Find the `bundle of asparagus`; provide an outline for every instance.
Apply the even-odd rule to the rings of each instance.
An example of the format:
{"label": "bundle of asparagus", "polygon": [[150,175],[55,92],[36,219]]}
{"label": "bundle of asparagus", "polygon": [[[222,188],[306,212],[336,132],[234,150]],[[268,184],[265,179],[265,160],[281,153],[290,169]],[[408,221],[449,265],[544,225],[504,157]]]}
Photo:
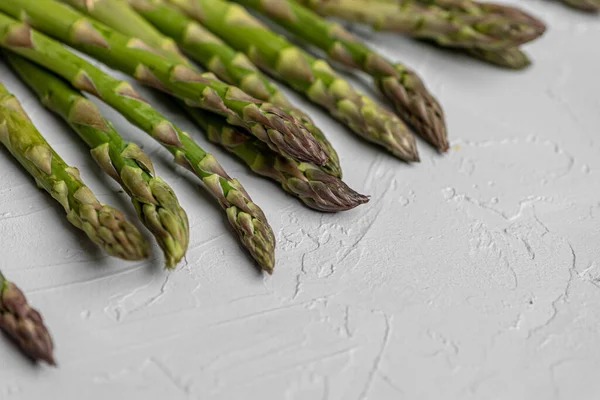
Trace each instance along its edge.
{"label": "bundle of asparagus", "polygon": [[44,361],[50,365],[56,365],[53,356],[53,343],[50,335],[45,325],[42,317],[38,311],[30,307],[22,291],[13,283],[8,281],[0,270],[0,328],[16,342],[25,354],[35,361],[39,360]]}
{"label": "bundle of asparagus", "polygon": [[[347,210],[367,202],[368,198],[355,192],[339,179],[339,169],[329,163],[320,168],[328,173],[321,173],[316,165],[291,159],[274,152],[241,130],[227,123],[224,119],[196,108],[184,107],[194,121],[207,133],[210,140],[221,145],[236,155],[249,165],[255,172],[281,183],[284,190],[297,197],[310,207],[320,211],[333,212]],[[261,74],[243,54],[237,53],[207,31],[202,30],[203,37],[210,39],[204,42],[188,40],[191,44],[183,48],[197,55],[207,65],[222,66],[213,70],[221,71],[221,76],[233,76],[235,81],[242,83],[244,90],[274,99],[281,105],[291,107],[281,92],[265,77]],[[170,41],[141,19],[120,0],[102,0],[91,6],[71,0],[61,0],[67,3],[71,3],[85,13],[126,34],[142,33],[144,42],[150,43],[170,56],[187,63],[178,52],[160,45]],[[173,24],[163,26],[173,26],[174,31],[184,30],[198,33],[202,28],[172,8],[155,7],[145,0],[135,0],[135,8],[141,10],[142,15],[151,17],[154,13],[159,21],[177,21]],[[127,25],[120,24],[114,15],[126,15]],[[210,80],[218,77],[205,74]],[[174,37],[186,36],[182,33]],[[295,114],[302,112],[294,109]],[[215,63],[215,59],[224,61]],[[182,24],[189,28],[181,27]]]}
{"label": "bundle of asparagus", "polygon": [[[259,70],[263,70],[309,98],[362,137],[381,146],[405,161],[419,161],[416,144],[404,121],[441,152],[449,150],[443,111],[416,73],[401,63],[389,61],[327,17],[335,17],[409,35],[463,51],[498,65],[520,69],[530,62],[519,46],[544,34],[544,23],[515,7],[466,0],[12,0],[0,2],[0,44],[4,58],[47,107],[66,121],[91,150],[92,157],[107,174],[117,181],[129,196],[141,221],[153,234],[164,253],[166,266],[171,269],[184,257],[189,241],[188,218],[172,189],[155,172],[151,159],[135,144],[126,142],[82,91],[98,97],[166,148],[178,163],[196,174],[219,202],[241,241],[264,271],[273,273],[275,238],[265,216],[238,181],[229,176],[214,158],[148,103],[126,82],[117,80],[63,46],[70,45],[104,63],[173,96],[211,140],[241,158],[254,172],[272,179],[311,208],[327,212],[349,210],[369,200],[343,183],[338,154],[321,130],[305,112],[293,106],[280,89]],[[17,100],[0,83],[0,141],[41,186],[65,208],[67,219],[113,256],[134,261],[148,256],[148,246],[139,231],[118,211],[99,202],[74,168],[67,165],[37,131]],[[31,358],[54,365],[52,340],[38,312],[29,307],[22,292],[0,273],[0,328],[9,334]],[[244,7],[252,8],[309,45],[321,50],[333,61],[371,75],[377,88],[396,109],[396,116],[353,87],[323,60],[316,58],[273,31],[249,14]],[[600,9],[599,0],[561,0],[571,6],[591,11]],[[202,74],[186,57],[185,53],[211,72]]]}
{"label": "bundle of asparagus", "polygon": [[440,106],[417,75],[401,63],[394,64],[364,44],[339,25],[328,22],[309,10],[290,0],[282,0],[275,2],[256,0],[233,0],[238,3],[254,9],[266,15],[294,34],[327,53],[331,59],[352,68],[357,68],[372,76],[378,88],[393,105],[401,117],[406,121],[426,140],[442,152],[449,150],[443,113]]}
{"label": "bundle of asparagus", "polygon": [[518,47],[539,37],[545,32],[545,26],[540,20],[516,8],[492,3],[485,3],[468,0],[293,0],[323,16],[337,17],[347,21],[367,24],[377,30],[394,31],[420,39],[432,41],[441,46],[462,49],[471,55],[486,61],[505,67],[518,69],[529,65],[530,61]]}
{"label": "bundle of asparagus", "polygon": [[135,78],[139,81],[174,95],[184,100],[190,105],[202,108],[226,117],[229,122],[243,128],[267,144],[273,150],[299,160],[313,162],[320,165],[327,162],[327,156],[303,124],[273,104],[263,102],[248,95],[237,87],[204,78],[187,66],[157,54],[142,43],[86,18],[81,14],[69,7],[52,0],[13,0],[0,3],[0,10],[16,18],[26,14],[28,23],[32,26]]}
{"label": "bundle of asparagus", "polygon": [[172,4],[177,6],[186,14],[200,23],[233,47],[247,55],[258,67],[306,96],[312,101],[326,109],[333,116],[345,124],[358,135],[385,148],[393,154],[406,161],[418,161],[418,156],[414,138],[404,123],[395,115],[355,89],[329,66],[327,62],[313,57],[281,36],[276,34],[253,17],[242,6],[221,0],[167,0]]}
{"label": "bundle of asparagus", "polygon": [[83,95],[56,76],[42,69],[20,57],[6,52],[5,57],[14,70],[38,95],[42,103],[63,118],[91,149],[91,154],[101,168],[119,184],[131,198],[140,220],[153,234],[164,253],[166,268],[173,268],[180,260],[187,250],[189,230],[187,215],[180,205],[176,196],[170,186],[156,174],[151,159],[135,144],[126,142],[114,129],[109,121],[105,120],[96,106]]}
{"label": "bundle of asparagus", "polygon": [[77,169],[65,163],[37,130],[15,97],[0,83],[0,141],[35,180],[38,186],[44,189],[64,208],[69,222],[86,233],[89,238],[111,255],[127,260],[139,260],[148,257],[148,245],[136,227],[131,222],[127,221],[121,212],[109,206],[100,203],[91,190],[85,185]]}
{"label": "bundle of asparagus", "polygon": [[[135,11],[122,0],[100,0],[93,3],[87,3],[76,0],[61,0],[102,23],[125,35],[138,38],[151,47],[156,49],[180,62],[188,62],[179,51],[178,44],[195,60],[222,80],[238,87],[255,98],[275,104],[302,122],[324,150],[329,159],[321,168],[327,172],[341,178],[342,173],[338,154],[324,134],[314,123],[306,113],[294,107],[282,92],[254,66],[250,60],[242,53],[237,52],[198,24],[173,8],[159,1],[139,0],[128,0]],[[176,40],[176,45],[172,38]]]}
{"label": "bundle of asparagus", "polygon": [[196,174],[203,182],[208,190],[215,196],[226,213],[230,222],[244,245],[265,271],[271,273],[274,265],[274,236],[263,212],[251,199],[240,183],[235,179],[230,178],[213,156],[205,151],[192,140],[189,135],[175,126],[141,97],[128,83],[113,78],[53,40],[31,29],[28,24],[20,23],[0,13],[0,46],[50,70],[69,82],[77,89],[88,92],[98,97],[121,113],[124,117],[154,138],[174,156],[176,162]]}

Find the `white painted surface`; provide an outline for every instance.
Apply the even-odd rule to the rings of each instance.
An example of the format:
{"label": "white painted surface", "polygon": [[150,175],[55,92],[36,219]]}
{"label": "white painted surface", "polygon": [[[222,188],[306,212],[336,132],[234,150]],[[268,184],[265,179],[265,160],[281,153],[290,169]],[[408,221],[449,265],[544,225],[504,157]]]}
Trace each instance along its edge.
{"label": "white painted surface", "polygon": [[[323,114],[308,106],[340,152],[347,183],[372,197],[370,204],[340,215],[323,215],[308,209],[204,139],[183,116],[172,111],[168,114],[217,155],[231,175],[238,177],[267,214],[278,238],[277,267],[273,277],[260,276],[239,246],[219,209],[180,168],[173,172],[168,154],[119,118],[114,119],[123,135],[139,142],[153,156],[158,171],[172,184],[189,214],[192,227],[188,259],[173,273],[162,272],[160,251],[151,262],[127,263],[105,257],[65,220],[60,210],[2,150],[0,156],[0,268],[25,290],[31,302],[42,311],[55,339],[58,369],[32,367],[2,336],[0,340],[0,399],[183,399],[264,400],[511,399],[597,399],[599,395],[600,341],[600,101],[600,17],[585,16],[544,0],[525,3],[551,26],[545,37],[527,48],[536,65],[524,72],[510,72],[388,35],[371,36],[370,41],[387,54],[418,69],[446,109],[453,148],[442,158],[420,142],[421,165],[407,166],[359,140]],[[19,97],[54,147],[80,169],[102,200],[133,213],[126,197],[94,167],[82,144],[65,132],[69,129],[47,113],[6,68],[0,64],[0,77]]]}

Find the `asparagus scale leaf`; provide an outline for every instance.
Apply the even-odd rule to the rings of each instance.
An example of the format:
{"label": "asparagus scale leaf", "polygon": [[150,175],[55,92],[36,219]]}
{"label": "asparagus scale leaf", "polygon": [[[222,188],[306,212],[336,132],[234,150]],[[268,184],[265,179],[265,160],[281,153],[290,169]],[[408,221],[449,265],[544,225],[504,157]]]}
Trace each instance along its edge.
{"label": "asparagus scale leaf", "polygon": [[[160,34],[150,25],[143,23],[143,18],[131,10],[127,5],[127,0],[58,0],[73,7],[80,11],[92,16],[96,20],[111,27],[111,28],[128,36],[136,37],[141,39],[147,44],[153,48],[159,49],[164,52],[183,56],[178,46],[173,39]],[[106,23],[111,20],[111,24]]]}
{"label": "asparagus scale leaf", "polygon": [[313,137],[300,122],[275,105],[263,102],[250,96],[238,88],[224,83],[203,78],[185,63],[180,63],[159,54],[140,40],[123,35],[101,24],[88,19],[73,8],[53,0],[13,0],[0,2],[0,10],[16,18],[25,17],[28,24],[45,33],[135,78],[145,84],[161,90],[187,101],[189,105],[202,108],[227,117],[229,122],[245,129],[269,145],[272,149],[295,159],[323,164],[327,161],[327,156]]}
{"label": "asparagus scale leaf", "polygon": [[25,354],[35,361],[41,360],[53,366],[56,365],[53,355],[53,342],[40,313],[29,305],[25,296],[21,290],[13,283],[8,281],[0,270],[0,329],[2,330],[16,342]]}
{"label": "asparagus scale leaf", "polygon": [[209,192],[215,196],[226,213],[231,224],[243,244],[264,270],[270,273],[273,272],[275,239],[272,231],[263,212],[252,200],[239,181],[230,177],[219,164],[215,157],[205,151],[190,138],[188,134],[169,121],[141,97],[128,82],[117,80],[70,51],[59,43],[32,29],[28,24],[22,23],[0,13],[0,46],[48,69],[69,82],[76,88],[94,95],[118,111],[133,124],[154,138],[174,156],[175,162],[187,168],[202,180]]}
{"label": "asparagus scale leaf", "polygon": [[117,181],[130,197],[140,220],[151,231],[164,253],[166,266],[171,269],[179,262],[186,252],[189,239],[189,226],[187,216],[171,187],[155,173],[151,159],[134,143],[127,143],[114,129],[109,121],[105,120],[97,107],[88,99],[57,76],[16,55],[5,52],[5,58],[31,89],[35,91],[44,105],[64,119],[73,129],[90,147],[92,156],[107,174]]}
{"label": "asparagus scale leaf", "polygon": [[178,7],[237,50],[243,52],[261,69],[305,95],[312,101],[326,109],[330,114],[345,124],[354,132],[363,138],[385,148],[399,158],[408,161],[418,161],[415,139],[403,122],[395,115],[352,87],[348,82],[334,72],[327,62],[313,57],[266,27],[240,6],[223,0],[168,0],[168,2]]}
{"label": "asparagus scale leaf", "polygon": [[467,53],[471,56],[495,65],[505,68],[519,70],[527,67],[531,65],[531,61],[525,53],[518,48],[510,48],[498,50],[489,50],[477,48],[470,49],[466,49]]}
{"label": "asparagus scale leaf", "polygon": [[0,83],[0,141],[35,180],[38,186],[46,190],[64,209],[70,222],[79,229],[83,230],[92,241],[101,247],[110,255],[127,260],[138,260],[148,257],[148,245],[136,227],[126,219],[121,212],[109,206],[100,203],[91,190],[84,184],[77,169],[66,164],[38,131],[32,123],[16,98]]}

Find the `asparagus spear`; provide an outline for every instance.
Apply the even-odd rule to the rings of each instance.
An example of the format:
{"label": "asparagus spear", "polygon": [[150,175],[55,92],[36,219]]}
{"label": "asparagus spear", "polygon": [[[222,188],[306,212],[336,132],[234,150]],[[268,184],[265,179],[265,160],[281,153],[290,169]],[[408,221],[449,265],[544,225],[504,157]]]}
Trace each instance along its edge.
{"label": "asparagus spear", "polygon": [[[424,4],[437,6],[447,11],[470,16],[475,18],[497,16],[508,18],[517,21],[521,21],[525,24],[530,24],[535,27],[542,34],[545,30],[545,26],[542,22],[526,13],[516,8],[492,3],[485,3],[468,0],[417,0]],[[483,48],[470,48],[466,50],[469,55],[495,65],[512,69],[524,69],[532,63],[526,54],[516,47],[510,47],[503,49],[491,50]],[[376,1],[397,1],[395,0],[373,0]]]}
{"label": "asparagus spear", "polygon": [[158,1],[138,0],[128,0],[135,11],[122,0],[99,0],[90,4],[79,0],[60,0],[75,7],[82,12],[125,35],[139,38],[147,44],[180,62],[188,62],[179,52],[164,44],[173,42],[166,34],[176,39],[183,49],[206,68],[216,74],[225,82],[239,87],[245,92],[256,98],[279,106],[291,115],[301,121],[317,141],[330,160],[322,166],[323,170],[341,178],[341,169],[338,155],[323,133],[306,114],[292,106],[285,96],[274,84],[261,74],[245,55],[237,52],[207,30],[172,7]]}
{"label": "asparagus spear", "polygon": [[217,81],[211,81],[203,78],[186,64],[178,63],[157,53],[139,40],[121,34],[105,26],[90,20],[70,7],[52,0],[12,0],[0,2],[0,10],[16,18],[26,15],[27,22],[32,26],[49,35],[80,50],[97,59],[136,78],[141,82],[167,92],[185,100],[191,105],[203,108],[227,117],[229,122],[242,127],[269,145],[272,149],[295,159],[313,162],[320,165],[327,161],[327,157],[316,141],[299,121],[272,104],[262,102],[248,95],[236,87]]}
{"label": "asparagus spear", "polygon": [[262,210],[254,203],[238,181],[229,177],[214,157],[199,146],[184,132],[170,122],[139,95],[128,82],[117,80],[76,55],[59,43],[34,30],[27,24],[16,21],[0,12],[0,46],[5,48],[41,66],[45,67],[71,83],[75,88],[95,95],[121,113],[125,118],[161,143],[174,157],[176,162],[192,171],[202,180],[206,187],[217,199],[226,212],[229,220],[244,245],[265,271],[271,273],[273,269],[275,240],[271,229]]}
{"label": "asparagus spear", "polygon": [[443,113],[441,107],[427,89],[416,73],[401,63],[394,64],[364,44],[338,24],[327,21],[308,9],[290,0],[282,0],[275,2],[267,0],[234,0],[234,2],[254,9],[264,14],[295,35],[326,52],[331,59],[349,67],[359,69],[373,77],[378,88],[394,106],[399,116],[409,123],[422,137],[443,153],[449,149]]}
{"label": "asparagus spear", "polygon": [[45,140],[32,123],[16,98],[0,83],[0,141],[20,164],[34,177],[38,186],[44,189],[57,201],[62,205],[70,222],[79,229],[83,230],[92,241],[104,249],[110,255],[128,260],[139,260],[147,257],[148,251],[147,244],[135,226],[126,220],[118,210],[100,203],[90,189],[83,183],[77,169],[66,164]]}
{"label": "asparagus spear", "polygon": [[596,12],[600,11],[600,0],[562,0],[562,2],[574,8],[580,9],[580,10],[592,12]]}
{"label": "asparagus spear", "polygon": [[376,104],[373,100],[354,89],[323,60],[317,59],[293,45],[281,36],[274,33],[254,18],[241,6],[221,0],[168,0],[238,50],[244,52],[257,66],[305,95],[312,101],[327,109],[333,116],[344,123],[360,136],[385,148],[393,154],[406,161],[417,161],[418,157],[414,138],[400,119],[392,113]]}
{"label": "asparagus spear", "polygon": [[0,328],[16,342],[25,354],[35,361],[41,360],[53,366],[56,365],[53,356],[53,344],[52,339],[45,325],[42,317],[38,311],[30,307],[24,294],[14,283],[8,281],[0,270]]}
{"label": "asparagus spear", "polygon": [[[542,22],[521,11],[509,6],[492,5],[483,13],[477,3],[468,2],[472,9],[478,10],[477,14],[450,7],[446,8],[438,7],[438,1],[434,0],[425,2],[432,5],[422,4],[417,0],[391,1],[369,0],[295,0],[323,16],[334,16],[345,20],[367,24],[378,30],[395,31],[418,38],[431,40],[443,46],[454,47],[481,47],[489,49],[497,49],[517,46],[535,39],[545,32],[545,28]],[[441,6],[453,1],[439,1]]]}
{"label": "asparagus spear", "polygon": [[37,93],[42,103],[66,121],[91,149],[91,154],[100,166],[110,176],[117,181],[130,197],[140,219],[153,234],[164,253],[166,266],[171,269],[179,262],[187,250],[189,231],[187,215],[180,205],[174,192],[166,182],[156,175],[150,158],[134,143],[127,143],[114,129],[109,121],[105,120],[97,107],[88,99],[57,76],[16,55],[6,52],[6,59],[13,68],[30,87]]}
{"label": "asparagus spear", "polygon": [[337,212],[351,209],[368,202],[368,197],[355,192],[340,179],[324,172],[313,164],[300,162],[282,156],[272,151],[261,142],[247,135],[238,128],[229,124],[221,117],[209,114],[202,110],[195,108],[186,108],[193,120],[204,130],[211,141],[221,145],[244,161],[254,172],[279,182],[284,190],[297,197],[309,207],[323,212]]}
{"label": "asparagus spear", "polygon": [[[428,6],[433,6],[448,12],[453,13],[468,21],[474,21],[474,27],[479,31],[486,31],[499,37],[502,36],[517,35],[522,34],[526,36],[530,35],[529,41],[533,40],[545,33],[546,27],[544,22],[527,12],[517,7],[486,1],[482,2],[473,0],[415,0]],[[395,1],[393,0],[369,0],[372,1]],[[405,1],[416,1],[414,0],[402,0]]]}
{"label": "asparagus spear", "polygon": [[[464,17],[468,14],[472,16],[482,17],[492,13],[499,13],[508,18],[521,19],[535,24],[537,20],[530,21],[528,15],[516,9],[486,3],[482,4],[473,2],[470,0],[415,0],[427,4],[442,7]],[[516,69],[522,69],[532,64],[526,54],[521,51],[516,47],[511,47],[496,49],[490,49],[479,47],[465,47],[464,50],[467,54],[473,57],[505,68]],[[399,0],[361,0],[369,3],[378,1],[391,4],[398,6],[401,4]],[[430,10],[434,11],[433,6]],[[539,29],[543,30],[543,26]]]}

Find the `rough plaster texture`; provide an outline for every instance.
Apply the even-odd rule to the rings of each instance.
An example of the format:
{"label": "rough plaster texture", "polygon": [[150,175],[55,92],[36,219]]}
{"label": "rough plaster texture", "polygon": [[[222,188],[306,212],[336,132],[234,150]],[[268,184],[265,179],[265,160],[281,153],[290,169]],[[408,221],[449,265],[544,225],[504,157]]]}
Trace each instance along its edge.
{"label": "rough plaster texture", "polygon": [[[2,150],[0,154],[0,267],[25,290],[31,302],[42,311],[54,335],[59,369],[34,368],[1,336],[0,341],[0,400],[58,399],[373,400],[401,399],[596,400],[600,393],[600,179],[600,79],[600,17],[585,16],[548,1],[533,1],[522,4],[544,18],[551,27],[545,38],[527,47],[536,64],[526,72],[508,72],[456,55],[387,35],[371,35],[368,40],[392,58],[401,59],[418,69],[447,110],[453,150],[441,157],[420,142],[421,165],[407,166],[359,140],[316,109],[307,106],[340,151],[347,183],[372,197],[370,204],[340,215],[326,215],[313,212],[212,145],[206,143],[233,176],[238,177],[267,213],[279,241],[277,270],[272,277],[259,275],[237,243],[220,210],[183,170],[171,166],[168,154],[112,113],[119,131],[143,145],[154,158],[158,171],[173,185],[190,216],[192,239],[186,261],[173,273],[162,272],[160,251],[151,262],[127,263],[105,257],[65,220],[61,211]],[[131,206],[115,185],[97,172],[81,143],[65,132],[69,129],[49,115],[2,64],[0,76],[20,98],[57,150],[79,167],[104,202],[123,207],[133,217]],[[164,109],[204,145],[206,141],[181,114]]]}

